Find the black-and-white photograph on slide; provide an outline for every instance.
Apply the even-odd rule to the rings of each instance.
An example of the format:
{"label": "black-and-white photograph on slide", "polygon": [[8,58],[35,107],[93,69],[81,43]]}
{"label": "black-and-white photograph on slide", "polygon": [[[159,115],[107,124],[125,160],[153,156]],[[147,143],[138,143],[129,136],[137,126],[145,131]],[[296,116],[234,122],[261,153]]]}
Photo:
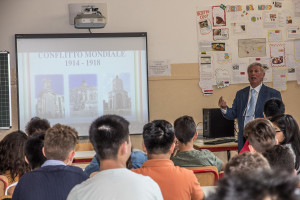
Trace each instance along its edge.
{"label": "black-and-white photograph on slide", "polygon": [[98,114],[98,102],[97,81],[97,76],[94,74],[77,74],[75,75],[70,75],[69,78],[69,84],[70,104],[69,102],[70,108],[70,113],[71,117],[96,117]]}

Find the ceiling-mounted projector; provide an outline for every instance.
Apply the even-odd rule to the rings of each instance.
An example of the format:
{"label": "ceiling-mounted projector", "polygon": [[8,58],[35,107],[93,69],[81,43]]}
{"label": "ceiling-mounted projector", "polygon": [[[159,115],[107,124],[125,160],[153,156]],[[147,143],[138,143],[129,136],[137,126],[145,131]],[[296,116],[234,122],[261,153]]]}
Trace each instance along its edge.
{"label": "ceiling-mounted projector", "polygon": [[92,28],[104,28],[106,24],[106,20],[105,18],[98,9],[99,8],[87,7],[89,8],[85,8],[83,12],[79,13],[74,19],[74,24],[75,28],[89,29]]}

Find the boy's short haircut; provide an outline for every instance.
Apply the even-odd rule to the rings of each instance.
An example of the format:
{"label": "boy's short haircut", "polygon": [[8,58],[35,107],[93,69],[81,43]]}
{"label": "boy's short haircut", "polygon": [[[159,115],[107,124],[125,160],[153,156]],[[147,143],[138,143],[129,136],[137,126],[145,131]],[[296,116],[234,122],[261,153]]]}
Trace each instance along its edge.
{"label": "boy's short haircut", "polygon": [[144,143],[148,153],[151,154],[163,154],[168,153],[171,147],[174,142],[175,137],[174,130],[172,126],[168,121],[164,120],[155,120],[145,125],[143,129],[143,137]]}
{"label": "boy's short haircut", "polygon": [[192,117],[190,116],[186,116],[186,115],[179,118],[174,121],[174,125],[175,135],[176,137],[180,142],[185,144],[191,141],[194,136],[196,132],[196,125]]}
{"label": "boy's short haircut", "polygon": [[89,135],[90,140],[96,152],[99,159],[101,160],[112,159],[116,159],[118,154],[118,150],[123,142],[129,142],[129,122],[121,116],[115,115],[103,115],[95,120],[90,126]]}
{"label": "boy's short haircut", "polygon": [[255,150],[256,151],[262,153],[271,148],[276,144],[275,131],[275,129],[270,121],[266,119],[261,118],[257,118],[247,123],[244,129],[244,136],[248,136],[249,142],[249,143]]}
{"label": "boy's short haircut", "polygon": [[294,174],[295,166],[294,156],[293,155],[289,147],[280,145],[276,145],[270,149],[266,150],[263,154],[264,156],[268,161],[272,169],[276,171],[286,171],[289,173]]}
{"label": "boy's short haircut", "polygon": [[42,166],[42,165],[46,160],[45,156],[43,154],[42,149],[44,146],[44,141],[45,133],[41,133],[37,135],[35,135],[33,136],[28,139],[25,145],[25,155],[27,159],[32,170],[38,168]]}
{"label": "boy's short haircut", "polygon": [[31,136],[35,134],[44,133],[50,128],[50,124],[48,120],[46,119],[42,119],[38,117],[33,117],[27,124],[25,129],[28,136]]}
{"label": "boy's short haircut", "polygon": [[251,173],[254,171],[265,169],[270,169],[270,166],[266,158],[265,158],[259,153],[243,152],[245,153],[239,154],[230,159],[225,168],[224,173],[226,176],[229,175],[237,173]]}
{"label": "boy's short haircut", "polygon": [[73,150],[74,150],[78,140],[78,134],[76,130],[75,129],[65,125],[57,124],[50,128],[46,131],[44,143],[44,147],[45,155],[47,159],[59,160],[63,161],[67,159],[69,153]]}
{"label": "boy's short haircut", "polygon": [[276,98],[270,98],[269,100],[265,102],[264,107],[264,113],[266,117],[270,117],[281,114],[285,113],[285,106],[284,104],[280,99]]}

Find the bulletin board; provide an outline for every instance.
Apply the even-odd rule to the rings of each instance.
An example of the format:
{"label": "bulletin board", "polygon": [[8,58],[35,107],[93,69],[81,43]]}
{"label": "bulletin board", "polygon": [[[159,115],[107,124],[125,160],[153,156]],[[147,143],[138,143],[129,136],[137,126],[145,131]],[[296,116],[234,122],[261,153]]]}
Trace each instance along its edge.
{"label": "bulletin board", "polygon": [[200,86],[204,95],[209,95],[213,94],[213,84],[220,88],[227,87],[232,84],[239,84],[248,83],[247,67],[252,63],[257,62],[261,63],[265,70],[265,74],[264,83],[272,82],[273,88],[281,91],[287,89],[287,81],[296,81],[300,68],[300,19],[298,15],[297,7],[299,8],[300,3],[296,1],[277,0],[279,1],[271,1],[267,4],[248,2],[237,5],[228,5],[224,4],[202,7],[196,11],[197,22],[198,46],[199,51],[198,55],[200,78],[199,86]]}

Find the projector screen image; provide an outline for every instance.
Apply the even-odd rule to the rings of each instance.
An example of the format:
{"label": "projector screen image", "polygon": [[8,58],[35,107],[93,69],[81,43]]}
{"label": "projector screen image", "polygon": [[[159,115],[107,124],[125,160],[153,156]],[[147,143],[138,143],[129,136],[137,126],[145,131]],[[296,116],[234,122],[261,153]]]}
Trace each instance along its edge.
{"label": "projector screen image", "polygon": [[19,129],[24,131],[27,124],[33,116],[48,119],[52,126],[57,123],[68,125],[76,129],[80,136],[88,136],[89,126],[96,118],[105,114],[116,114],[122,116],[130,122],[130,134],[142,133],[142,129],[144,125],[149,119],[148,103],[147,52],[147,37],[146,33],[104,33],[102,34],[34,34],[16,35],[17,60],[18,82]]}

